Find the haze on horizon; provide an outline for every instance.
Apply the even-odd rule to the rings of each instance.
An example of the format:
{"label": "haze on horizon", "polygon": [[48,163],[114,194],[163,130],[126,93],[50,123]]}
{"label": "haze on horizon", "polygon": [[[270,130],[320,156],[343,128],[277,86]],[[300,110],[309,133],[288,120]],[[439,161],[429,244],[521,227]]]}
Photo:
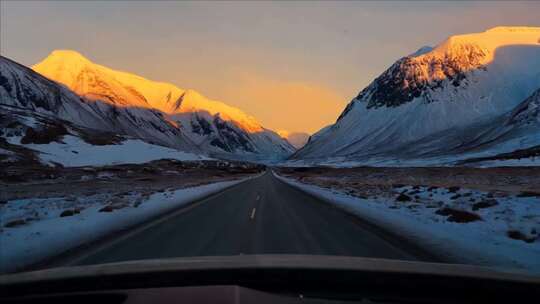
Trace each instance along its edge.
{"label": "haze on horizon", "polygon": [[312,133],[333,122],[351,98],[397,59],[425,45],[435,45],[451,35],[481,31],[499,25],[521,25],[538,26],[539,2],[362,2],[158,2],[58,2],[2,1],[0,5],[0,54],[28,66],[38,63],[54,49],[74,49],[99,64],[140,75],[149,79],[169,82],[186,89],[193,88],[208,97],[237,107],[254,116],[267,128]]}

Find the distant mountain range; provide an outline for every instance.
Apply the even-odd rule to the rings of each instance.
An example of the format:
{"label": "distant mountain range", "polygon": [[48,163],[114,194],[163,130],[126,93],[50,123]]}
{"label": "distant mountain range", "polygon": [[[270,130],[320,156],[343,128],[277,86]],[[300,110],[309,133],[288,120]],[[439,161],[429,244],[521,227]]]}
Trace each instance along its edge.
{"label": "distant mountain range", "polygon": [[291,132],[284,130],[277,130],[278,135],[285,139],[293,146],[297,149],[299,149],[305,145],[309,139],[310,135],[308,133],[302,132]]}
{"label": "distant mountain range", "polygon": [[55,51],[31,69],[0,56],[0,163],[25,156],[30,160],[47,159],[54,163],[68,156],[80,155],[70,163],[80,163],[88,155],[105,151],[125,151],[113,145],[127,142],[149,153],[133,160],[153,159],[152,155],[172,155],[177,151],[176,159],[199,159],[207,157],[248,160],[281,160],[290,156],[289,161],[304,164],[360,165],[452,165],[504,160],[534,158],[540,155],[540,27],[497,27],[481,33],[452,36],[435,47],[426,46],[396,61],[352,100],[333,124],[312,135],[283,131],[275,132],[265,128],[254,118],[235,108],[218,101],[211,100],[192,90],[184,90],[171,84],[152,81],[133,74],[118,71],[96,64],[74,51]]}
{"label": "distant mountain range", "polygon": [[0,57],[0,105],[4,114],[9,116],[10,111],[24,112],[24,116],[44,115],[50,120],[65,122],[80,129],[103,132],[129,137],[145,142],[186,152],[222,158],[251,160],[264,159],[281,159],[292,153],[295,149],[291,144],[276,133],[261,126],[256,119],[244,113],[240,110],[217,101],[210,100],[195,91],[181,89],[171,84],[151,81],[135,75],[110,69],[96,64],[74,51],[54,51],[45,59],[30,69],[4,57]]}
{"label": "distant mountain range", "polygon": [[306,160],[316,163],[344,163],[394,165],[451,164],[467,158],[492,156],[540,146],[540,118],[538,114],[538,98],[540,86],[540,27],[497,27],[481,33],[452,36],[434,48],[424,47],[412,54],[400,59],[365,88],[350,102],[334,124],[323,129],[312,136],[307,144],[292,156],[291,160]]}

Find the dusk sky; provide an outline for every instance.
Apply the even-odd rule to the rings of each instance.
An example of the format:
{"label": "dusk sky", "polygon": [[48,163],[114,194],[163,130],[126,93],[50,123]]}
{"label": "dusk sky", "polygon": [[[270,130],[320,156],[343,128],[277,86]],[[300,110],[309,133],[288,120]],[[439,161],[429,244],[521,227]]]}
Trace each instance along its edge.
{"label": "dusk sky", "polygon": [[235,106],[254,116],[267,128],[313,132],[333,122],[351,98],[397,59],[412,52],[425,45],[436,45],[450,35],[482,31],[498,25],[519,25],[540,26],[540,2],[376,2],[158,2],[103,2],[1,1],[1,30],[0,51],[2,55],[28,66],[38,63],[54,49],[74,49],[98,64],[140,75],[149,79],[170,82],[182,88],[192,88],[206,96]]}

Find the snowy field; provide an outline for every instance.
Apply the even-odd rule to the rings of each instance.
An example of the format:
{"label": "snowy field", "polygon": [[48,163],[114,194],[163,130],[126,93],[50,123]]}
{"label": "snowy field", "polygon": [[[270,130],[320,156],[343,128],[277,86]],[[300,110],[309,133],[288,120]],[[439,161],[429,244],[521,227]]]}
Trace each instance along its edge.
{"label": "snowy field", "polygon": [[478,162],[475,166],[482,167],[500,167],[523,166],[535,166],[540,167],[540,157],[531,157],[527,158],[518,159],[498,160],[494,160]]}
{"label": "snowy field", "polygon": [[11,137],[7,139],[9,143],[22,146],[40,152],[38,155],[41,161],[45,164],[59,163],[66,167],[79,166],[98,166],[128,163],[138,164],[160,159],[174,159],[183,161],[200,160],[209,160],[210,158],[200,155],[180,151],[162,146],[149,144],[137,139],[129,139],[114,145],[93,145],[86,142],[78,137],[69,135],[63,137],[61,142],[53,142],[46,144],[29,144],[23,145],[20,143],[21,137]]}
{"label": "snowy field", "polygon": [[385,195],[363,198],[356,196],[347,190],[334,187],[328,189],[299,182],[295,179],[276,176],[281,180],[360,216],[391,231],[399,232],[425,248],[431,248],[435,253],[462,263],[490,266],[505,270],[521,270],[540,273],[540,198],[526,193],[519,195],[510,195],[503,193],[492,193],[455,187],[447,188],[420,186],[396,186],[394,195],[390,196]]}
{"label": "snowy field", "polygon": [[5,202],[1,205],[0,220],[3,226],[0,230],[0,272],[12,271],[32,264],[108,234],[121,230],[161,214],[166,213],[188,203],[242,182],[243,180],[219,182],[191,188],[179,189],[169,189],[164,191],[150,192],[101,193],[89,196],[73,197],[40,198],[13,200]]}

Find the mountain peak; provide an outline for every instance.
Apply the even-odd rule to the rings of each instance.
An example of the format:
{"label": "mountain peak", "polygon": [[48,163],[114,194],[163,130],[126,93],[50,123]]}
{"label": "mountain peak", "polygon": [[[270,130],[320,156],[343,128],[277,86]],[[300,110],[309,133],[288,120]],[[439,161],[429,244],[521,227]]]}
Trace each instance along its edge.
{"label": "mountain peak", "polygon": [[76,78],[82,70],[93,64],[92,62],[78,52],[71,50],[53,50],[45,59],[31,67],[32,69],[48,78],[64,84],[71,88]]}
{"label": "mountain peak", "polygon": [[487,30],[483,32],[457,35],[449,36],[444,42],[440,44],[430,52],[424,55],[445,56],[449,54],[462,52],[465,49],[469,50],[473,47],[487,54],[484,60],[487,62],[492,61],[494,52],[501,47],[516,45],[539,45],[538,41],[540,32],[540,27],[508,26],[499,26]]}
{"label": "mountain peak", "polygon": [[78,52],[73,50],[54,50],[44,59],[37,65],[50,62],[55,65],[59,60],[71,64],[90,64],[91,61]]}
{"label": "mountain peak", "polygon": [[55,56],[70,57],[81,58],[87,60],[82,54],[77,51],[73,50],[65,49],[56,49],[58,50],[53,50],[49,56]]}
{"label": "mountain peak", "polygon": [[505,33],[518,32],[527,32],[540,33],[540,27],[520,26],[497,26],[486,30],[485,32],[488,33],[507,32]]}

